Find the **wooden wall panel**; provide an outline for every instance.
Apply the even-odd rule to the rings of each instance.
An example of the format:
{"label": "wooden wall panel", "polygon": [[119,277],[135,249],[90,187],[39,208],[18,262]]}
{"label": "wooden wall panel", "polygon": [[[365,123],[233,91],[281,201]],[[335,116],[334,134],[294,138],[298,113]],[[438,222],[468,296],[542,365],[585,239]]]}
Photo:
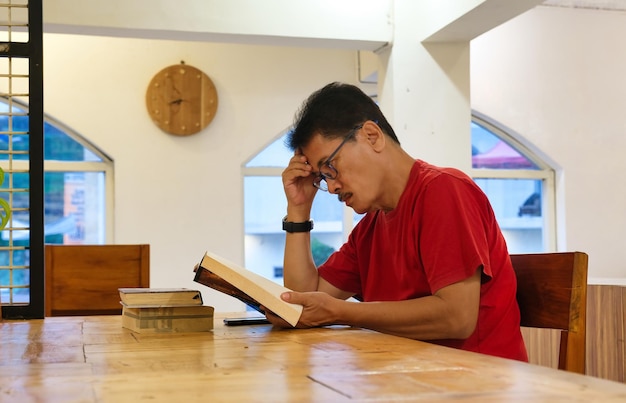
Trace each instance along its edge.
{"label": "wooden wall panel", "polygon": [[588,285],[587,318],[587,361],[586,366],[588,375],[621,382],[626,382],[626,350],[625,345],[626,323],[626,287],[606,285]]}
{"label": "wooden wall panel", "polygon": [[527,349],[530,363],[557,369],[558,367],[560,335],[560,331],[551,329],[526,328],[522,326],[522,333]]}

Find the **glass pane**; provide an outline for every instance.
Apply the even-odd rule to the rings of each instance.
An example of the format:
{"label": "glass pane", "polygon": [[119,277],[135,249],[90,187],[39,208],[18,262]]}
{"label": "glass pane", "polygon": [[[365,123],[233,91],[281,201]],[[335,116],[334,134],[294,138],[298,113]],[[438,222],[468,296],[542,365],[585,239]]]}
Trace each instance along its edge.
{"label": "glass pane", "polygon": [[332,252],[340,248],[343,243],[343,223],[344,205],[338,201],[337,195],[326,192],[318,191],[313,204],[311,214],[314,221],[314,229],[312,232],[312,251],[315,264],[318,266],[325,262]]}
{"label": "glass pane", "polygon": [[245,230],[246,234],[251,234],[280,233],[281,229],[280,223],[286,212],[286,202],[280,177],[249,176],[244,178],[244,208]]}
{"label": "glass pane", "polygon": [[97,156],[87,148],[69,136],[62,130],[47,122],[44,125],[44,144],[45,160],[68,161],[103,161]]}
{"label": "glass pane", "polygon": [[245,260],[246,268],[263,276],[274,280],[278,283],[282,283],[282,276],[283,254],[285,242],[285,236],[282,230],[281,221],[286,211],[286,202],[280,177],[270,177],[253,176],[244,178],[244,215],[245,237]]}
{"label": "glass pane", "polygon": [[505,169],[540,169],[533,162],[491,132],[487,129],[474,122],[471,123],[472,145],[472,168]]}
{"label": "glass pane", "polygon": [[[63,244],[99,244],[105,242],[105,215],[104,172],[45,172],[44,177],[44,230],[46,243]],[[28,244],[29,234],[28,192],[14,192],[11,199],[12,203],[13,215],[11,220],[13,231],[4,231],[0,232],[1,245],[6,245],[10,238],[14,241],[22,241]],[[13,188],[28,188],[28,173],[13,174]],[[9,200],[10,194],[6,192],[0,192],[0,197]],[[6,184],[1,185],[5,188]]]}
{"label": "glass pane", "polygon": [[[0,190],[0,198],[6,201],[12,213],[4,230],[0,232],[0,289],[2,304],[29,304],[30,298],[29,285],[30,281],[28,268],[30,264],[28,228],[29,215],[28,211],[29,203],[29,173],[7,172],[4,177]],[[13,191],[8,191],[9,187]],[[24,232],[27,236],[23,237]]]}
{"label": "glass pane", "polygon": [[286,133],[268,146],[247,163],[245,167],[286,167],[294,153],[285,145],[286,143],[287,133]]}
{"label": "glass pane", "polygon": [[510,253],[521,253],[540,252],[544,251],[543,235],[544,231],[544,222],[542,208],[542,181],[530,179],[475,179],[475,181],[487,195],[494,210],[498,222],[506,239]]}
{"label": "glass pane", "polygon": [[30,301],[30,293],[29,289],[30,283],[30,271],[27,269],[19,269],[14,267],[20,262],[25,262],[29,264],[28,250],[12,251],[13,258],[13,268],[9,267],[9,251],[2,250],[0,253],[0,299],[4,305],[23,304],[28,304]]}
{"label": "glass pane", "polygon": [[[5,172],[4,181],[0,187],[0,197],[6,201],[7,201],[12,211],[12,219],[29,221],[29,215],[28,209],[29,205],[29,174],[26,172]],[[13,190],[10,192],[5,190],[9,189],[9,188]],[[2,235],[6,234],[3,230]]]}
{"label": "glass pane", "polygon": [[8,160],[11,153],[14,160],[27,160],[29,147],[28,130],[29,130],[27,113],[23,110],[17,107],[10,108],[6,103],[0,101],[0,159],[4,160]]}
{"label": "glass pane", "polygon": [[63,244],[101,244],[105,242],[105,183],[105,174],[101,172],[46,172],[45,177],[45,237],[46,243]]}
{"label": "glass pane", "polygon": [[[274,279],[277,283],[282,283],[282,272],[285,237],[281,223],[286,211],[286,202],[280,176],[267,177],[259,176],[244,177],[244,212],[245,238],[245,260],[247,268],[268,278]],[[314,258],[317,264],[321,264],[330,254],[342,244],[343,205],[337,201],[337,196],[324,192],[318,192],[311,211],[311,216],[314,221],[314,228],[311,234]]]}

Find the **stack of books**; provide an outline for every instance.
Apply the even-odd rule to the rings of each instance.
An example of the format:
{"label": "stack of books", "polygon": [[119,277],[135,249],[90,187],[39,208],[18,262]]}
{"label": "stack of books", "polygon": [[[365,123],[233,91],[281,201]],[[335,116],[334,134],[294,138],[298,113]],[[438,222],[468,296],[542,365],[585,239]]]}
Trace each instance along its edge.
{"label": "stack of books", "polygon": [[209,331],[213,329],[214,313],[214,307],[203,305],[201,291],[183,288],[119,288],[120,302],[123,306],[122,315],[122,326],[135,332],[140,333],[175,332],[194,332]]}

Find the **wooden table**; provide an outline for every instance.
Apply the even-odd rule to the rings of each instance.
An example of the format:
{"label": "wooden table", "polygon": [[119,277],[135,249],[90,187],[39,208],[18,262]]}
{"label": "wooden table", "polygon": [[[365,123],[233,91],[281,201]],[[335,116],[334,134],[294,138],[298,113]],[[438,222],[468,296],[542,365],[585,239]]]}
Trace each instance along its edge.
{"label": "wooden table", "polygon": [[122,328],[120,316],[92,316],[88,317],[58,317],[27,321],[5,321],[0,324],[0,402],[221,402],[298,402],[317,401],[330,402],[375,400],[380,401],[447,401],[496,402],[581,401],[626,402],[626,385],[600,379],[443,347],[355,328],[335,327],[306,330],[280,330],[268,325],[224,327],[218,317],[213,332],[138,334]]}

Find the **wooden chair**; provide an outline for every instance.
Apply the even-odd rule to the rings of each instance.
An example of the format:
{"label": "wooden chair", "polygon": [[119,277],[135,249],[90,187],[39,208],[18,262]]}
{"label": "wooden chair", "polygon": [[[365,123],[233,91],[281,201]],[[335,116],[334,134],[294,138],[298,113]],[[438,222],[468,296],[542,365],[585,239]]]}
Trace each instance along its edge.
{"label": "wooden chair", "polygon": [[50,245],[45,245],[45,316],[99,315],[110,314],[121,314],[121,308],[118,287],[149,287],[149,276],[150,250],[148,244],[126,245]]}
{"label": "wooden chair", "polygon": [[511,258],[518,282],[517,298],[521,314],[521,327],[560,329],[560,341],[558,369],[585,374],[586,338],[586,310],[588,255],[581,252],[566,252],[564,253],[512,254]]}

